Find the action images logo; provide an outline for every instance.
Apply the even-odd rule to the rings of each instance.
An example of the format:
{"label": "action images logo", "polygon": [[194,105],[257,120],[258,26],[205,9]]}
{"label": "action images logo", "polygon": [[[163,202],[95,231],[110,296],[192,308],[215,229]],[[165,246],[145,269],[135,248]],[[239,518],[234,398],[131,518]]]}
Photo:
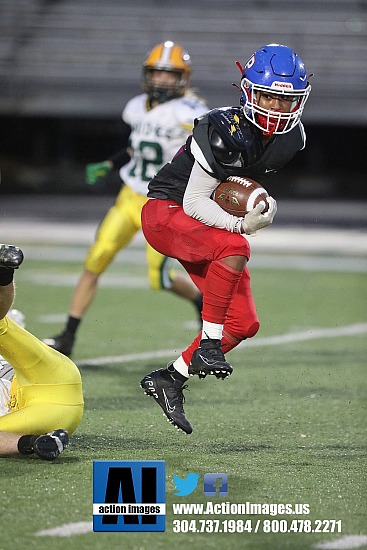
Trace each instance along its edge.
{"label": "action images logo", "polygon": [[93,461],[93,531],[98,532],[109,531],[121,532],[125,531],[134,532],[165,532],[166,509],[165,466],[165,461]]}

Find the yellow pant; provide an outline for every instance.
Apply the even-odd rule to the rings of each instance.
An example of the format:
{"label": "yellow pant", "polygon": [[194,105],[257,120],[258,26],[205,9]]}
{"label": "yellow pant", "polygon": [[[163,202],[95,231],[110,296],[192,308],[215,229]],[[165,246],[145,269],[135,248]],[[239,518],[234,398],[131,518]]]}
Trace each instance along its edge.
{"label": "yellow pant", "polygon": [[0,418],[0,431],[37,435],[57,429],[66,429],[70,434],[74,432],[82,418],[84,405],[80,372],[74,363],[70,359],[49,347],[11,320],[6,317],[0,320],[0,355],[13,366],[15,373],[11,389],[11,411]]}
{"label": "yellow pant", "polygon": [[[104,272],[119,251],[128,245],[135,234],[141,230],[141,210],[147,199],[147,197],[134,192],[131,188],[125,185],[119,193],[114,204],[109,210],[99,226],[95,242],[89,250],[84,263],[84,268],[91,272],[99,275]],[[175,278],[174,270],[169,267],[169,259],[156,251],[147,242],[146,249],[146,255],[148,267],[148,273],[149,283],[152,289],[157,290],[170,288]]]}

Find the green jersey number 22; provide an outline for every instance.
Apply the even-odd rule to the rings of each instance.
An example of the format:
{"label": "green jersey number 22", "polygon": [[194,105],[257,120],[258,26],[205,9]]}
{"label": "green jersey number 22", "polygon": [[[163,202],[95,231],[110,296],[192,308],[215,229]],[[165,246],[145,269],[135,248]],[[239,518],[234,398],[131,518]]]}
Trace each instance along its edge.
{"label": "green jersey number 22", "polygon": [[161,145],[157,142],[141,141],[139,145],[139,148],[134,150],[134,156],[135,164],[130,171],[130,175],[134,177],[140,177],[142,181],[150,181],[161,166],[163,162],[163,153]]}

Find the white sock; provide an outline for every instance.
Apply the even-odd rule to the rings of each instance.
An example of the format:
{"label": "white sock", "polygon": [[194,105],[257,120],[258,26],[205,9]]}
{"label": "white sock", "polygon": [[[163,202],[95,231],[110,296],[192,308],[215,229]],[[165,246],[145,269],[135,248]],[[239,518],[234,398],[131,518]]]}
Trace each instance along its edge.
{"label": "white sock", "polygon": [[202,339],[206,339],[208,338],[212,339],[221,340],[222,339],[223,325],[213,323],[203,320],[202,335]]}
{"label": "white sock", "polygon": [[173,365],[174,369],[186,378],[189,378],[188,367],[182,357],[181,355],[178,359],[173,362]]}

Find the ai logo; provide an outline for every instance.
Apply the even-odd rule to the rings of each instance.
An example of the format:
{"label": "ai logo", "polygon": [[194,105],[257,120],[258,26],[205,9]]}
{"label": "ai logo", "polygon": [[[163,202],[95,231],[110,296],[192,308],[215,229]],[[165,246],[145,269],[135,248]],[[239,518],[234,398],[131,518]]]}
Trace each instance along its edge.
{"label": "ai logo", "polygon": [[223,496],[228,496],[228,476],[224,473],[208,473],[204,475],[204,495],[208,497]]}
{"label": "ai logo", "polygon": [[125,531],[136,532],[165,532],[166,505],[165,466],[165,461],[93,461],[93,528],[94,532],[107,531],[121,532]]}

